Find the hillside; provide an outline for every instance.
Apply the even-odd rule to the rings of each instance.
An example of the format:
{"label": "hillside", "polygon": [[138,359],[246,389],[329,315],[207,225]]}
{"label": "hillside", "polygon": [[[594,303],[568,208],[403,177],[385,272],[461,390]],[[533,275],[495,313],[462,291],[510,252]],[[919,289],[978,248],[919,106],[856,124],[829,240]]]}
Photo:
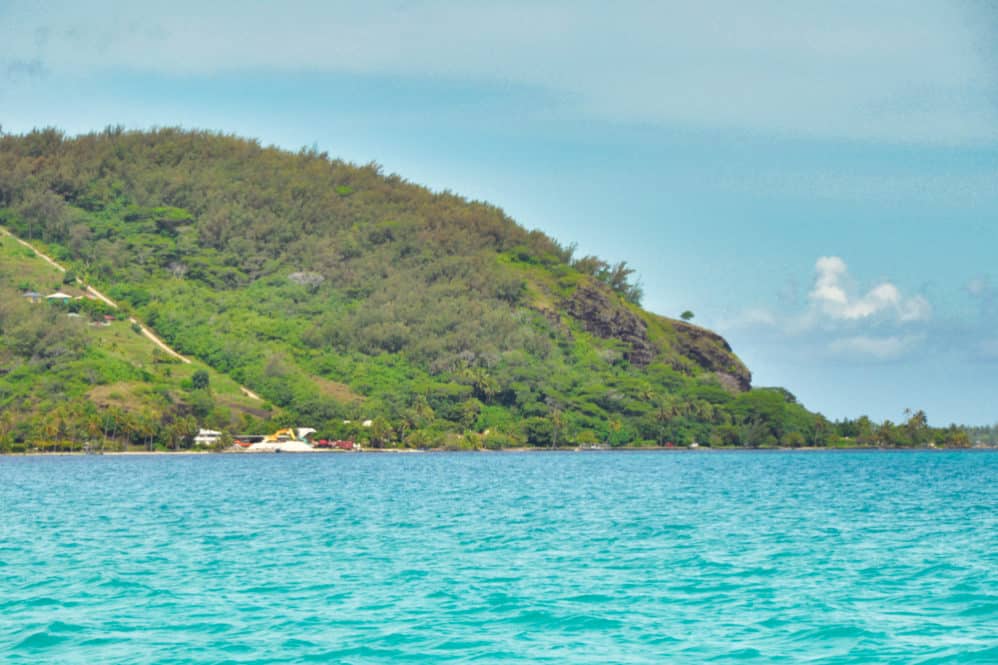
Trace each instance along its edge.
{"label": "hillside", "polygon": [[[237,137],[171,129],[129,133],[115,128],[70,139],[53,130],[0,136],[0,223],[51,254],[148,324],[173,347],[212,368],[212,409],[190,410],[189,368],[151,362],[151,347],[125,351],[144,341],[121,322],[81,335],[60,318],[57,328],[73,338],[72,352],[52,357],[17,347],[17,321],[28,309],[19,294],[28,286],[52,288],[50,276],[27,274],[17,248],[5,247],[2,289],[7,316],[0,320],[0,364],[3,368],[0,405],[17,422],[17,440],[29,440],[61,395],[24,387],[30,373],[41,383],[57,372],[78,404],[110,403],[128,414],[162,409],[228,429],[263,424],[239,419],[267,415],[241,400],[237,383],[251,388],[281,412],[280,421],[312,425],[328,436],[361,436],[377,446],[425,446],[449,442],[494,447],[566,443],[626,445],[700,442],[748,445],[822,443],[829,425],[778,389],[750,390],[751,375],[722,338],[703,328],[645,312],[627,264],[610,265],[593,256],[582,257],[538,231],[526,231],[494,206],[430,191],[372,166],[354,166],[308,150],[291,153]],[[118,367],[87,383],[94,364]],[[360,432],[353,423],[367,419],[375,425]]]}
{"label": "hillside", "polygon": [[[231,429],[251,427],[272,415],[268,407],[244,395],[236,382],[199,362],[184,363],[170,357],[139,332],[124,314],[86,297],[86,293],[74,280],[0,231],[0,383],[0,445],[20,451],[26,441],[43,450],[76,450],[87,440],[117,448],[127,442],[134,448],[177,445],[197,431],[198,423]],[[66,303],[45,302],[44,294],[63,293],[74,298]],[[207,380],[207,389],[195,387],[194,375],[200,371]],[[25,298],[24,293],[39,293],[41,297]]]}

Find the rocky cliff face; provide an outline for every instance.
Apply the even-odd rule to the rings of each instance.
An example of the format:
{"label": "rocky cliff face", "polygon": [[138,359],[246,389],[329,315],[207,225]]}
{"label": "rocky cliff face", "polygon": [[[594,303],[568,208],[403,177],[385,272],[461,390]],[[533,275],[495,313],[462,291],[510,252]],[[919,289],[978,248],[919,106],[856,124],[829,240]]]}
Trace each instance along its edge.
{"label": "rocky cliff face", "polygon": [[642,368],[646,366],[655,358],[656,350],[648,338],[646,322],[618,302],[602,288],[592,285],[585,285],[579,287],[564,304],[566,311],[574,318],[580,322],[587,331],[603,339],[617,339],[627,344],[631,349],[625,353],[625,358],[632,364]]}
{"label": "rocky cliff face", "polygon": [[[616,296],[599,285],[588,284],[579,287],[563,304],[565,311],[582,324],[585,330],[603,339],[615,339],[625,343],[629,348],[624,357],[634,366],[644,367],[651,363],[661,351],[649,338],[647,322],[622,304]],[[719,335],[706,329],[676,320],[654,317],[652,321],[667,330],[670,326],[676,333],[672,339],[673,352],[716,376],[720,383],[733,392],[748,391],[751,386],[751,373],[733,352],[729,344]],[[678,369],[689,372],[685,362],[677,362],[674,354],[671,363]]]}
{"label": "rocky cliff face", "polygon": [[706,329],[679,321],[669,321],[676,332],[676,346],[680,354],[691,359],[704,368],[715,373],[722,384],[731,389],[745,391],[751,389],[751,372],[734,354],[729,344],[719,335]]}

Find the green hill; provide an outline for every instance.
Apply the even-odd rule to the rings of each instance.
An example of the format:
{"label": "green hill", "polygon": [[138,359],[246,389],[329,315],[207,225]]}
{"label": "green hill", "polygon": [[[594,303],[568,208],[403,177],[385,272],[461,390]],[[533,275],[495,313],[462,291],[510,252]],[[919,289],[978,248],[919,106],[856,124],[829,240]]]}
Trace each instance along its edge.
{"label": "green hill", "polygon": [[[124,314],[87,297],[84,291],[67,276],[7,235],[0,235],[0,417],[0,444],[20,451],[26,442],[45,450],[75,450],[86,440],[143,447],[180,443],[196,432],[198,421],[233,430],[255,426],[272,415],[268,406],[243,394],[237,383],[200,362],[184,363],[171,358],[138,332]],[[44,296],[56,292],[75,297],[67,303],[47,302]],[[41,294],[40,298],[24,298],[24,292]],[[194,385],[207,378],[207,390]]]}
{"label": "green hill", "polygon": [[[8,314],[0,319],[0,407],[12,422],[7,441],[37,439],[50,411],[65,397],[84,410],[103,400],[127,414],[146,413],[164,423],[185,418],[230,429],[288,423],[311,425],[327,436],[360,436],[376,446],[481,445],[490,447],[602,443],[613,445],[822,443],[830,431],[827,420],[808,412],[782,389],[750,390],[750,373],[720,336],[699,327],[645,312],[627,264],[610,265],[520,226],[492,205],[430,191],[370,165],[354,166],[306,149],[295,154],[232,136],[172,129],[136,133],[112,129],[72,139],[54,130],[0,136],[0,223],[70,266],[75,273],[127,307],[179,351],[211,367],[211,405],[193,403],[206,396],[189,388],[191,368],[156,363],[123,321],[79,333],[65,318],[19,301],[25,287],[52,288],[52,276],[25,272],[31,260],[4,244],[3,306]],[[18,347],[18,318],[28,311],[73,341],[59,354]],[[269,415],[241,398],[237,382],[261,395],[281,413],[268,423],[251,420]],[[374,426],[358,429],[355,422],[369,419]]]}

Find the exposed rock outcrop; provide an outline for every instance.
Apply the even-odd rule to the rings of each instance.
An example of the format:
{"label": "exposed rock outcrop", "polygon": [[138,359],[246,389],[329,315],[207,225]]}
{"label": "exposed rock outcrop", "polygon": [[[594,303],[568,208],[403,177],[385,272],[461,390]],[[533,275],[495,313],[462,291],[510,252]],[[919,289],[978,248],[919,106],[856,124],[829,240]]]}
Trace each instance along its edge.
{"label": "exposed rock outcrop", "polygon": [[676,333],[676,350],[685,357],[689,358],[705,369],[715,373],[723,386],[743,391],[751,389],[751,372],[735,355],[726,340],[719,335],[709,330],[680,321],[671,321]]}
{"label": "exposed rock outcrop", "polygon": [[580,322],[587,331],[601,338],[619,340],[631,347],[625,353],[625,358],[632,364],[639,367],[646,367],[656,356],[655,348],[648,339],[646,322],[610,296],[606,290],[595,285],[588,284],[578,287],[571,297],[564,303],[565,310],[574,318]]}

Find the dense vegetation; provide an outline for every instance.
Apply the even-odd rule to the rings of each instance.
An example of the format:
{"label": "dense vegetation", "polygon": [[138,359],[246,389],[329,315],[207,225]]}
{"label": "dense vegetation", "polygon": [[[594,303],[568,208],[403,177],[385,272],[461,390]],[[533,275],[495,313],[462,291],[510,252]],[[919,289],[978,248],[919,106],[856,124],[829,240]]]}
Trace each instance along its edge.
{"label": "dense vegetation", "polygon": [[[0,236],[0,419],[0,451],[78,450],[89,440],[96,448],[119,449],[127,445],[144,448],[188,445],[201,423],[233,429],[252,427],[272,415],[263,405],[241,394],[236,383],[198,363],[184,364],[163,353],[128,322],[124,314],[97,300],[85,298],[71,274],[63,274],[9,237]],[[79,298],[63,302],[23,297],[24,292],[50,293],[56,291]]]}
{"label": "dense vegetation", "polygon": [[969,427],[966,429],[968,437],[972,443],[992,447],[998,447],[998,424],[988,426]]}
{"label": "dense vegetation", "polygon": [[[144,413],[160,427],[148,440],[184,440],[197,423],[230,430],[293,423],[313,426],[329,437],[358,437],[375,446],[543,446],[564,444],[797,446],[856,441],[894,445],[963,444],[929,429],[897,427],[834,424],[808,411],[783,389],[750,389],[750,374],[721,338],[691,324],[640,310],[641,291],[627,266],[581,256],[538,231],[525,231],[494,206],[420,188],[373,165],[352,166],[310,149],[291,153],[232,136],[173,129],[132,133],[113,128],[71,139],[54,130],[0,136],[0,223],[72,266],[75,275],[109,293],[181,351],[264,396],[275,411],[257,413],[233,401],[218,405],[205,386],[162,387],[169,377],[145,367],[104,368],[106,358],[54,313],[9,301],[28,284],[7,284],[6,316],[0,314],[0,405],[9,423],[0,428],[0,441],[11,446],[46,437],[47,412],[65,393],[80,412],[63,420],[79,423],[90,417],[87,386],[150,384],[160,402],[115,405],[122,420]],[[18,327],[23,316],[41,321],[33,334]],[[85,436],[79,428],[59,435],[77,441]],[[142,434],[119,435],[134,443]]]}

